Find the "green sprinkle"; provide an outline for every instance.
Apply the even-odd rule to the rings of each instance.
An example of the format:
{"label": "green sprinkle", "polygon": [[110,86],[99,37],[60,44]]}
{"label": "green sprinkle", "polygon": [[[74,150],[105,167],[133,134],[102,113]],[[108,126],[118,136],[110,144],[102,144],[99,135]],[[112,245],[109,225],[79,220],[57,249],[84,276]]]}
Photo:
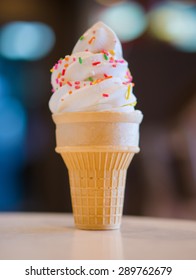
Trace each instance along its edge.
{"label": "green sprinkle", "polygon": [[83,40],[84,38],[84,36],[82,36],[81,35],[80,40]]}
{"label": "green sprinkle", "polygon": [[108,56],[104,53],[103,55],[105,60],[108,60]]}
{"label": "green sprinkle", "polygon": [[79,63],[82,64],[82,59],[83,58],[79,57]]}
{"label": "green sprinkle", "polygon": [[92,82],[94,80],[92,79],[94,78],[90,77],[87,79]]}

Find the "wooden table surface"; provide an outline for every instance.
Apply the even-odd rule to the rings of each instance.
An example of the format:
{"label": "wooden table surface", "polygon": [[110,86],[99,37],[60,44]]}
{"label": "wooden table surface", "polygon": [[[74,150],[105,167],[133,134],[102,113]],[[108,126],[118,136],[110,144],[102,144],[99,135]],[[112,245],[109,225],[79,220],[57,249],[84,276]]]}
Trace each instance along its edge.
{"label": "wooden table surface", "polygon": [[79,230],[74,227],[73,217],[71,214],[19,213],[0,213],[0,259],[47,259],[73,259],[93,259],[123,259],[189,259],[187,260],[196,259],[196,221],[165,219],[142,217],[123,216],[122,225],[121,230],[100,231],[91,231]]}

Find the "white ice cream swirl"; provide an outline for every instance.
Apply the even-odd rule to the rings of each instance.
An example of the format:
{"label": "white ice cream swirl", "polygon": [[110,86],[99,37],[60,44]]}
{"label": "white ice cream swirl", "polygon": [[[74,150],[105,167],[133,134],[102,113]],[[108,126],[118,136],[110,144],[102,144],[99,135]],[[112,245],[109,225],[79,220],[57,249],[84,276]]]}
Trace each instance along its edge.
{"label": "white ice cream swirl", "polygon": [[122,48],[119,40],[112,30],[102,22],[99,22],[94,25],[86,32],[80,38],[76,44],[71,55],[59,60],[51,70],[52,74],[51,80],[54,92],[49,102],[49,106],[52,113],[57,113],[83,111],[107,111],[128,112],[133,111],[136,103],[136,99],[132,91],[133,88],[132,77],[128,68],[128,64],[122,57]]}

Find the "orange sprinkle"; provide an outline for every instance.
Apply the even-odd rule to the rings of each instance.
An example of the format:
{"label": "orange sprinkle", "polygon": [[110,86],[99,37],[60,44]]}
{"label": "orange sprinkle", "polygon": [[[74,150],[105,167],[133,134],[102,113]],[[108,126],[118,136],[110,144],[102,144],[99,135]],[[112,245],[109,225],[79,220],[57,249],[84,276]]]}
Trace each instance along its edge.
{"label": "orange sprinkle", "polygon": [[58,78],[60,78],[61,74],[60,72],[57,77]]}
{"label": "orange sprinkle", "polygon": [[113,77],[112,76],[109,76],[105,77],[105,79],[109,79]]}
{"label": "orange sprinkle", "polygon": [[65,64],[64,67],[68,67],[69,65],[70,64]]}
{"label": "orange sprinkle", "polygon": [[72,91],[67,92],[70,94],[72,94]]}
{"label": "orange sprinkle", "polygon": [[93,44],[91,43],[95,40],[95,36],[91,37],[91,38],[88,42],[89,44]]}
{"label": "orange sprinkle", "polygon": [[66,56],[65,59],[67,61],[69,61],[69,56]]}

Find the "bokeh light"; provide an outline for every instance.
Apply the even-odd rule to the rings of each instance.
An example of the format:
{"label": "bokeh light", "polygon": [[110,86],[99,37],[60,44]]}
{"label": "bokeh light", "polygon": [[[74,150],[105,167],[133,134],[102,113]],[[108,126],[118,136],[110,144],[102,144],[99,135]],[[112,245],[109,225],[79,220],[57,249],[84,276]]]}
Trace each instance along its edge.
{"label": "bokeh light", "polygon": [[10,85],[8,79],[1,74],[0,75],[0,99],[1,99],[6,96],[10,94],[11,90]]}
{"label": "bokeh light", "polygon": [[52,48],[54,44],[55,40],[55,36],[53,30],[47,25],[43,23],[37,22],[25,22],[19,21],[17,22],[11,22],[5,25],[1,28],[0,37],[0,53],[5,57],[11,59],[35,60],[44,57]]}
{"label": "bokeh light", "polygon": [[27,118],[26,113],[21,103],[16,99],[10,96],[4,95],[0,100],[0,162],[0,210],[6,211],[7,210],[18,209],[20,206],[20,201],[22,197],[21,189],[22,183],[19,178],[19,173],[24,162],[24,148],[26,135],[27,125]]}
{"label": "bokeh light", "polygon": [[102,5],[109,6],[119,3],[125,2],[127,0],[97,0],[95,1]]}
{"label": "bokeh light", "polygon": [[25,111],[23,107],[19,101],[12,97],[6,96],[8,97],[1,98],[0,103],[0,113],[1,111],[0,120],[0,153],[6,153],[6,154],[10,151],[11,154],[16,147],[17,148],[20,143],[22,143],[26,133],[26,123],[27,119]]}
{"label": "bokeh light", "polygon": [[179,49],[183,51],[190,52],[196,52],[196,4],[191,4],[187,2],[181,3],[183,2],[170,1],[156,5],[149,15],[150,29],[153,35],[159,39],[169,43]]}
{"label": "bokeh light", "polygon": [[107,8],[102,12],[99,18],[101,20],[107,24],[115,31],[122,42],[130,41],[135,39],[139,37],[145,30],[147,26],[147,21],[143,7],[138,3],[134,2],[122,2],[124,3],[117,4]]}

